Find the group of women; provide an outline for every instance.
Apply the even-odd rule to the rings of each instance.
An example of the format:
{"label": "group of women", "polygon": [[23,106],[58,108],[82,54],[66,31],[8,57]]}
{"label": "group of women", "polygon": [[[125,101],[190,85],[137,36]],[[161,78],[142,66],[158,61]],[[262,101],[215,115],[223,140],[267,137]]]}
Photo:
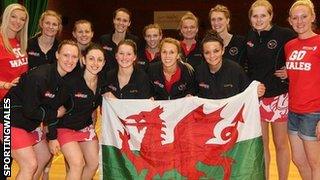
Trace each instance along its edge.
{"label": "group of women", "polygon": [[[275,145],[279,179],[288,179],[290,155],[288,136],[291,144],[292,159],[303,179],[320,179],[320,158],[317,153],[320,149],[320,95],[317,90],[320,85],[320,52],[318,46],[320,36],[313,31],[313,26],[316,16],[312,2],[308,0],[297,0],[291,7],[289,13],[289,21],[293,29],[280,27],[272,23],[273,13],[272,5],[266,0],[256,0],[251,6],[249,13],[251,28],[246,37],[230,33],[230,13],[227,7],[219,4],[210,10],[209,15],[211,30],[201,39],[197,36],[199,28],[197,17],[189,11],[181,19],[179,26],[181,41],[171,38],[165,38],[159,25],[155,24],[147,25],[143,30],[144,43],[128,31],[131,21],[131,13],[125,8],[116,9],[113,17],[114,31],[101,37],[98,45],[92,42],[94,33],[92,23],[86,20],[80,20],[75,22],[72,34],[76,41],[64,40],[58,43],[57,37],[62,28],[61,16],[54,11],[48,10],[43,13],[39,21],[41,32],[28,41],[27,36],[28,12],[22,5],[16,4],[9,5],[4,11],[0,30],[0,97],[3,105],[3,98],[11,98],[12,156],[19,166],[18,179],[38,179],[42,176],[46,180],[51,157],[61,151],[67,163],[67,179],[92,179],[98,166],[98,140],[95,133],[96,109],[101,104],[102,96],[107,98],[168,100],[191,96],[213,99],[227,98],[242,92],[254,79],[261,82],[257,90],[260,100],[261,123],[265,156],[266,180],[269,173],[269,125],[271,125]],[[3,134],[3,119],[0,123],[0,133]]]}

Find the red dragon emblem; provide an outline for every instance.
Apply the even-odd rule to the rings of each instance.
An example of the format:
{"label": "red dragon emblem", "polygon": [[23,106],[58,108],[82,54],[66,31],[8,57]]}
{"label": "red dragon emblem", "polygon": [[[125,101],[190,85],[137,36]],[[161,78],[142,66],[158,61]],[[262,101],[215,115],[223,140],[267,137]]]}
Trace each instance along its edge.
{"label": "red dragon emblem", "polygon": [[[174,169],[176,169],[180,174],[188,179],[198,179],[206,174],[196,168],[196,165],[199,161],[209,166],[220,166],[223,168],[224,176],[224,180],[230,179],[231,171],[231,167],[234,160],[230,157],[228,157],[224,154],[233,147],[237,140],[238,136],[238,132],[237,128],[239,122],[244,123],[242,113],[244,106],[242,106],[240,110],[232,122],[230,126],[225,127],[221,132],[220,137],[226,144],[207,144],[207,141],[216,136],[213,131],[218,122],[223,120],[220,115],[225,106],[211,113],[207,114],[203,113],[203,105],[201,105],[188,114],[180,120],[174,129],[174,142],[167,144],[162,144],[163,138],[160,136],[165,133],[161,129],[166,127],[163,120],[159,117],[163,112],[163,108],[157,107],[149,111],[143,111],[138,114],[130,116],[121,121],[124,126],[136,126],[140,132],[141,128],[147,127],[141,143],[141,148],[139,154],[134,153],[130,150],[128,140],[129,142],[130,136],[124,127],[124,133],[119,131],[120,138],[122,139],[122,147],[121,152],[126,155],[129,160],[135,165],[136,169],[139,173],[144,169],[149,169],[145,179],[151,179],[158,174],[161,176],[167,171]],[[132,119],[136,122],[132,123],[124,121],[127,119]]]}

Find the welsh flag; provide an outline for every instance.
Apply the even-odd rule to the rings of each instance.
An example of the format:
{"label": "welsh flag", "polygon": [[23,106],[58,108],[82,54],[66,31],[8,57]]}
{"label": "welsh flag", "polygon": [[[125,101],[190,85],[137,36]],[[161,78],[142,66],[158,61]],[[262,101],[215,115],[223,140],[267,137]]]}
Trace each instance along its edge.
{"label": "welsh flag", "polygon": [[104,100],[102,114],[102,161],[101,166],[103,179],[187,179],[224,179],[255,180],[264,179],[264,172],[263,149],[260,124],[259,104],[257,94],[257,88],[258,82],[254,82],[242,93],[226,99],[218,100],[211,100],[194,97],[187,97],[182,99],[161,101],[141,100]]}

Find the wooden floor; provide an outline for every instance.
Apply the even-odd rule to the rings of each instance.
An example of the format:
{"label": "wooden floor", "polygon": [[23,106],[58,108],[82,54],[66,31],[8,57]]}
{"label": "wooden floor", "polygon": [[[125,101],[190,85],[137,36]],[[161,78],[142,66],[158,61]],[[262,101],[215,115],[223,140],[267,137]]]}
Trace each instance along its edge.
{"label": "wooden floor", "polygon": [[[54,158],[52,168],[51,166],[50,175],[50,180],[61,180],[65,178],[65,174],[64,159],[62,154],[60,154]],[[278,180],[277,171],[275,159],[275,149],[273,143],[270,143],[271,157],[272,157],[270,167],[270,180]],[[290,165],[289,180],[299,180],[301,179],[299,175],[296,167],[295,167],[292,162]],[[13,180],[16,175],[18,168],[17,164],[14,161],[12,169],[13,170],[12,175],[13,173],[12,178],[8,178]],[[94,178],[94,180],[98,180],[100,176],[99,175],[99,171],[98,171]],[[97,127],[101,127],[99,120],[97,123]],[[99,136],[100,130],[101,129],[97,129],[98,134]],[[270,141],[272,141],[272,137],[270,137]],[[271,134],[273,133],[268,133]]]}

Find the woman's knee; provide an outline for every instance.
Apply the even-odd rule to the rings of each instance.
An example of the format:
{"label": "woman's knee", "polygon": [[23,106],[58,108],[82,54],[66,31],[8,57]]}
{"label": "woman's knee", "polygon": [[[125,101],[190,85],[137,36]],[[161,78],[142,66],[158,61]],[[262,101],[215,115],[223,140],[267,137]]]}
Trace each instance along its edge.
{"label": "woman's knee", "polygon": [[20,167],[21,171],[26,171],[24,172],[32,173],[32,174],[36,172],[38,166],[38,162],[37,162],[36,158],[31,158],[31,159],[24,161],[23,162],[19,164],[19,169]]}
{"label": "woman's knee", "polygon": [[90,170],[94,170],[98,169],[99,161],[99,159],[97,158],[95,158],[91,160],[87,162],[86,161],[86,165]]}
{"label": "woman's knee", "polygon": [[85,167],[85,162],[83,158],[73,158],[72,160],[68,160],[68,164],[71,170],[72,169],[83,169],[84,165]]}
{"label": "woman's knee", "polygon": [[298,156],[293,154],[292,156],[292,160],[295,165],[299,168],[302,168],[309,167],[309,164],[307,160],[304,156]]}

